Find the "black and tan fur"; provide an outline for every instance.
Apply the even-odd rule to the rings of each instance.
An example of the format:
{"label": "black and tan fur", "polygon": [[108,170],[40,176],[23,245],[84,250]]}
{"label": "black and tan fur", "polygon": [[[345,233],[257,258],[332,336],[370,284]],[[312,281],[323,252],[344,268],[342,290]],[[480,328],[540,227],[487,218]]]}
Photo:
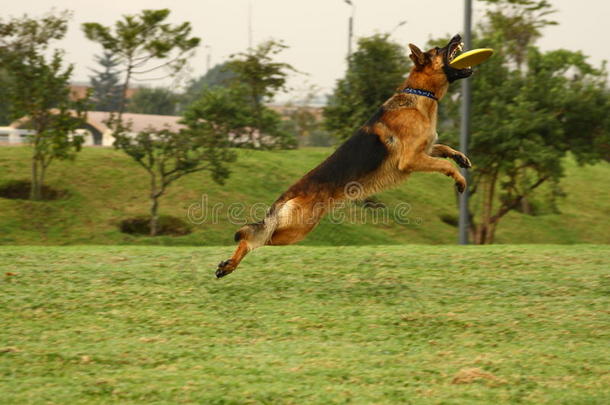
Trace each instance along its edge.
{"label": "black and tan fur", "polygon": [[[413,172],[440,172],[454,179],[457,188],[461,193],[466,185],[465,179],[450,162],[440,158],[451,158],[461,167],[470,168],[470,161],[466,156],[448,146],[436,143],[437,135],[436,131],[438,102],[432,98],[400,92],[408,87],[432,92],[440,100],[446,94],[450,82],[470,76],[471,69],[452,69],[448,64],[461,46],[461,37],[457,35],[443,48],[434,48],[424,53],[414,45],[409,45],[414,66],[407,78],[397,90],[359,130],[323,162],[294,184],[275,201],[262,222],[247,225],[238,230],[234,237],[238,245],[231,258],[220,263],[216,272],[216,277],[222,277],[234,271],[246,254],[253,249],[266,245],[287,245],[300,241],[314,228],[322,217],[336,202],[352,198],[362,198],[403,181]],[[351,185],[357,189],[354,195],[350,189]]]}

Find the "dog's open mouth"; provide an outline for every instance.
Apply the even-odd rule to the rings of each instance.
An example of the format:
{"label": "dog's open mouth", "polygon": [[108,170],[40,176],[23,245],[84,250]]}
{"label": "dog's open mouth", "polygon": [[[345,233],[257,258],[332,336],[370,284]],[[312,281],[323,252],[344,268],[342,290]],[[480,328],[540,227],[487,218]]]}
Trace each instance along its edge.
{"label": "dog's open mouth", "polygon": [[464,43],[460,41],[456,43],[450,44],[450,46],[447,59],[448,59],[448,63],[450,63],[462,52],[464,47]]}
{"label": "dog's open mouth", "polygon": [[445,51],[444,58],[444,64],[443,69],[448,80],[450,82],[460,79],[469,77],[472,73],[472,69],[468,68],[462,69],[457,69],[450,66],[450,63],[462,52],[464,48],[464,44],[460,35],[455,35],[449,42],[445,48],[442,49]]}

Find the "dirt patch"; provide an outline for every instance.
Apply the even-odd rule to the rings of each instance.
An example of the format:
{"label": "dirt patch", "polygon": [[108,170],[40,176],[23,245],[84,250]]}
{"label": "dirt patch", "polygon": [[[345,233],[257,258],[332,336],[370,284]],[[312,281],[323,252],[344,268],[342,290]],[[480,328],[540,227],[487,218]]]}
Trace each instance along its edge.
{"label": "dirt patch", "polygon": [[499,378],[490,373],[486,372],[479,368],[463,368],[457,372],[452,381],[452,384],[469,384],[478,381],[485,380],[493,382],[500,382]]}
{"label": "dirt patch", "polygon": [[443,214],[438,218],[440,218],[442,222],[449,225],[454,227],[458,227],[459,223],[459,218],[455,215],[447,214]]}
{"label": "dirt patch", "polygon": [[[170,236],[183,236],[191,233],[192,231],[188,223],[177,217],[163,215],[159,217],[157,236],[165,235]],[[144,235],[148,236],[150,233],[150,216],[140,216],[126,219],[120,222],[119,227],[120,231],[124,233],[136,235]]]}
{"label": "dirt patch", "polygon": [[[29,200],[31,187],[31,182],[28,180],[14,180],[0,185],[0,198],[15,199]],[[44,184],[41,190],[43,201],[50,201],[66,198],[70,195],[67,190],[56,189]]]}

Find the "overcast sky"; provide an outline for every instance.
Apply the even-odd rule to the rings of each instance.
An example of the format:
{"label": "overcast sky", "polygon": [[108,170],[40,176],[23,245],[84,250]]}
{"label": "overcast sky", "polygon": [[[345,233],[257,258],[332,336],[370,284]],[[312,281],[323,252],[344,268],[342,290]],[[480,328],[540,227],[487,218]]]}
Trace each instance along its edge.
{"label": "overcast sky", "polygon": [[[67,60],[75,64],[74,81],[88,81],[89,68],[94,67],[93,55],[101,53],[101,48],[84,37],[80,28],[82,22],[99,22],[108,26],[125,14],[137,13],[140,9],[171,8],[171,22],[191,21],[195,35],[202,38],[202,45],[190,63],[190,77],[197,77],[205,72],[207,53],[211,55],[212,65],[223,61],[231,54],[248,48],[248,9],[251,8],[252,33],[254,44],[270,38],[282,39],[290,48],[280,55],[282,59],[308,75],[296,75],[290,80],[291,87],[298,89],[313,83],[324,92],[330,92],[337,78],[341,77],[345,69],[345,58],[347,50],[347,21],[352,9],[342,0],[101,0],[20,0],[3,3],[3,16],[18,16],[26,13],[35,17],[53,8],[57,10],[70,9],[74,13],[67,36],[59,45],[67,51]],[[393,31],[392,38],[405,45],[412,42],[423,46],[430,37],[462,32],[463,0],[353,0],[355,7],[355,36],[366,36],[374,33],[391,31],[404,19],[407,23]],[[543,49],[565,48],[584,51],[595,65],[610,58],[609,35],[610,0],[550,0],[558,11],[554,17],[561,25],[548,28],[540,44]],[[474,0],[474,18],[481,15],[481,6]]]}

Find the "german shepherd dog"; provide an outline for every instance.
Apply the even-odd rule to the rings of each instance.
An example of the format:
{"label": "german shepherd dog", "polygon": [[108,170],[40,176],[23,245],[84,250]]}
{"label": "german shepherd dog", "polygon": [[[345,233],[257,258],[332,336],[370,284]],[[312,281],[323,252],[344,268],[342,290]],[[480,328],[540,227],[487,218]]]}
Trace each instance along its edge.
{"label": "german shepherd dog", "polygon": [[439,172],[454,179],[458,192],[463,192],[466,186],[465,179],[451,163],[440,158],[452,158],[461,168],[471,168],[471,163],[466,156],[446,145],[438,144],[436,131],[438,102],[446,93],[451,82],[471,76],[471,68],[461,69],[452,68],[448,65],[463,47],[460,35],[455,35],[443,49],[437,47],[423,53],[416,45],[409,44],[414,65],[405,81],[398,87],[396,91],[359,130],[323,162],[294,184],[275,201],[262,221],[244,226],[235,233],[237,249],[229,259],[220,263],[215,274],[219,278],[233,272],[248,252],[264,245],[288,245],[302,240],[317,224],[323,216],[338,201],[360,199],[405,180],[412,172]]}

